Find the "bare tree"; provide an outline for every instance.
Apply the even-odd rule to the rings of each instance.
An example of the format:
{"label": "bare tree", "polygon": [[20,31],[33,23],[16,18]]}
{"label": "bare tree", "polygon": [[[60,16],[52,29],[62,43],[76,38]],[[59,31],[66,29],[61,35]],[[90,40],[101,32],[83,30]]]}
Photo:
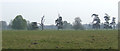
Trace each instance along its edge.
{"label": "bare tree", "polygon": [[41,19],[41,24],[40,24],[42,28],[43,31],[44,29],[44,17],[45,17],[44,15]]}

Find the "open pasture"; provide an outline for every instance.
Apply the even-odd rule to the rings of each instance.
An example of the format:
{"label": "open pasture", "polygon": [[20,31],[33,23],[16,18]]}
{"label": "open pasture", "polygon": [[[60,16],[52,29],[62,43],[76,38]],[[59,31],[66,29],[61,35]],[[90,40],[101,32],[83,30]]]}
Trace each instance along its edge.
{"label": "open pasture", "polygon": [[116,30],[76,30],[78,31],[72,30],[58,30],[60,31],[54,30],[49,30],[39,31],[41,30],[31,31],[24,30],[16,31],[11,30],[9,31],[2,31],[2,48],[5,49],[107,49],[111,48],[112,49],[118,49],[118,31]]}

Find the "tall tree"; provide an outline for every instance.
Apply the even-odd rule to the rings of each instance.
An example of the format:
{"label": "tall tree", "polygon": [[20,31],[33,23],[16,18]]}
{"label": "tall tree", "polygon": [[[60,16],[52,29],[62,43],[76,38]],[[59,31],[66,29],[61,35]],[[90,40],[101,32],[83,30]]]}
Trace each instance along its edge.
{"label": "tall tree", "polygon": [[104,22],[104,27],[105,29],[109,29],[110,28],[109,19],[110,21],[110,17],[106,12],[104,17],[106,22]]}
{"label": "tall tree", "polygon": [[82,22],[80,18],[78,17],[76,17],[75,20],[75,22],[73,22],[73,28],[76,30],[80,29],[81,30],[85,29],[84,28],[81,23]]}
{"label": "tall tree", "polygon": [[55,20],[56,25],[58,29],[59,31],[59,29],[63,29],[63,25],[62,16],[61,18],[60,14],[58,14],[59,19],[58,17],[57,20]]}
{"label": "tall tree", "polygon": [[20,15],[17,15],[13,21],[12,22],[12,28],[16,30],[23,30],[27,29],[27,23],[25,19],[22,19],[24,18]]}
{"label": "tall tree", "polygon": [[94,18],[92,22],[92,28],[95,29],[100,29],[100,20],[98,16],[98,14],[92,14],[92,18],[94,15]]}
{"label": "tall tree", "polygon": [[45,17],[44,15],[41,19],[41,24],[40,24],[42,28],[43,31],[44,29],[44,17]]}

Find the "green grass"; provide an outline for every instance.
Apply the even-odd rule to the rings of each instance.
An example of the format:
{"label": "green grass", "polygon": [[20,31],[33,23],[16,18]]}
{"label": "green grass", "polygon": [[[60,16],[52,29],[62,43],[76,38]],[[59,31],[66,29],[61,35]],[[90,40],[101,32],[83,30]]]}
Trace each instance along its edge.
{"label": "green grass", "polygon": [[[118,31],[116,30],[93,30],[95,31],[91,30],[76,30],[78,31],[70,30],[59,30],[61,31],[53,30],[46,30],[44,31],[2,31],[2,39],[3,37],[2,48],[5,49],[107,49],[111,48],[114,49],[118,49]],[[33,43],[37,43],[38,44],[33,44]]]}

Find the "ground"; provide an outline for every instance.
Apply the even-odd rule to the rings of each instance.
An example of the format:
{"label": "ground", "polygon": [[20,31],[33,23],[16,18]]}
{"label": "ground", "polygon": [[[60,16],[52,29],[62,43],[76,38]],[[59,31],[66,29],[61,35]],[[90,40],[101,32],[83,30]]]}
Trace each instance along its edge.
{"label": "ground", "polygon": [[108,48],[114,49],[118,49],[118,31],[116,30],[75,30],[77,31],[73,30],[58,30],[60,31],[56,30],[46,30],[42,31],[38,30],[31,31],[23,30],[15,31],[12,30],[8,31],[2,31],[2,44],[3,42],[2,47],[4,49],[110,49]]}

